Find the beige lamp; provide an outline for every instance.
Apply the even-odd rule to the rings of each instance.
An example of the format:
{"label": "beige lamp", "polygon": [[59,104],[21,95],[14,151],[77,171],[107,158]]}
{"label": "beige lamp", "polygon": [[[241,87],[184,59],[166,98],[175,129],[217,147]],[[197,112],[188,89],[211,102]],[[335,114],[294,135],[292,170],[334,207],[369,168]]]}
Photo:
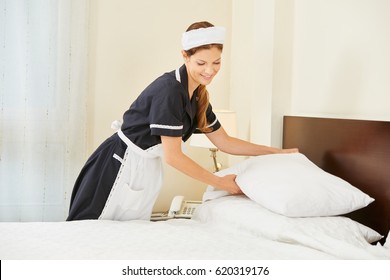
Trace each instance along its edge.
{"label": "beige lamp", "polygon": [[[190,141],[190,145],[196,147],[208,148],[210,150],[214,165],[215,172],[219,171],[222,166],[217,160],[217,154],[218,148],[214,145],[211,142],[205,134],[193,134]],[[214,110],[215,115],[216,113],[217,118],[229,136],[236,137],[237,133],[236,117],[236,113],[234,111],[224,110]]]}

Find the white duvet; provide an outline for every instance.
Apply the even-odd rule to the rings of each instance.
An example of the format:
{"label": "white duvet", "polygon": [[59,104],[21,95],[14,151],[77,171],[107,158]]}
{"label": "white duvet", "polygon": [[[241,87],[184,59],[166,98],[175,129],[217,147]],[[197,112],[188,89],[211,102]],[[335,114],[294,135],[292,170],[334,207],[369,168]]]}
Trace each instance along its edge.
{"label": "white duvet", "polygon": [[0,223],[0,259],[139,259],[280,259],[390,259],[390,246],[372,245],[368,242],[381,238],[376,232],[347,218],[336,217],[322,218],[287,218],[269,211],[243,196],[229,196],[206,202],[199,206],[192,220],[177,219],[161,222],[135,221],[124,222],[93,220],[65,222]]}

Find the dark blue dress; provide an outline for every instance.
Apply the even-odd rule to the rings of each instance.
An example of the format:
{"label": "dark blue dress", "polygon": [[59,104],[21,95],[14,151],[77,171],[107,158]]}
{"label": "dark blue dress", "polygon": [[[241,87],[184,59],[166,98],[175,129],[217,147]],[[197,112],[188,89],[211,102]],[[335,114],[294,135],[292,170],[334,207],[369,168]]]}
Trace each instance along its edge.
{"label": "dark blue dress", "polygon": [[[111,204],[137,204],[137,207],[122,205],[115,210],[106,210],[112,214],[105,215],[104,219],[117,219],[121,220],[142,218],[147,220],[161,186],[157,186],[152,192],[148,188],[154,188],[154,184],[161,185],[161,181],[150,182],[140,189],[134,188],[132,192],[136,191],[136,199],[118,202],[116,197],[127,196],[127,194],[113,194],[113,187],[123,181],[119,176],[125,176],[127,181],[135,182],[131,177],[138,176],[159,177],[161,170],[157,166],[155,169],[143,168],[139,162],[135,163],[138,169],[133,166],[127,173],[126,169],[130,158],[135,156],[134,150],[142,159],[144,151],[150,151],[161,145],[161,136],[182,137],[183,142],[188,140],[193,133],[198,133],[196,116],[197,104],[197,89],[189,100],[186,66],[182,65],[178,70],[165,73],[150,84],[139,96],[123,115],[123,123],[120,131],[123,139],[116,133],[103,142],[90,157],[81,171],[75,183],[71,198],[68,220],[97,219],[102,217],[102,213],[111,197]],[[220,126],[210,104],[205,115],[213,130],[217,130]],[[147,165],[158,166],[158,163],[141,163]],[[135,184],[142,185],[143,179]]]}

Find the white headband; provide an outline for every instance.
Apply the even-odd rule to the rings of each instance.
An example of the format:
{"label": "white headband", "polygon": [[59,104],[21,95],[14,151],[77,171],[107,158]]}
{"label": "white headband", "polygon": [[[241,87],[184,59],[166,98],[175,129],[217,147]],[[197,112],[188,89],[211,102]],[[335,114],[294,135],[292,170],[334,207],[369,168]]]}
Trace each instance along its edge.
{"label": "white headband", "polygon": [[210,27],[206,28],[201,28],[188,31],[182,34],[182,44],[183,50],[188,50],[197,47],[210,44],[223,44],[225,39],[225,27]]}

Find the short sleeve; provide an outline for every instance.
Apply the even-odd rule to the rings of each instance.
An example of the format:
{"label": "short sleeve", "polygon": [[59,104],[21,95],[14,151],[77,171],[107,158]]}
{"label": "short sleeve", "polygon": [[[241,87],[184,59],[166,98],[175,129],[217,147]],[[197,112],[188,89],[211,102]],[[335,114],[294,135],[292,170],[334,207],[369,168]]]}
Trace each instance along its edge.
{"label": "short sleeve", "polygon": [[174,136],[181,137],[183,132],[183,122],[182,118],[185,111],[185,102],[182,97],[181,88],[173,84],[162,87],[159,91],[158,94],[154,95],[151,105],[149,118],[150,124],[151,135],[168,136]]}

